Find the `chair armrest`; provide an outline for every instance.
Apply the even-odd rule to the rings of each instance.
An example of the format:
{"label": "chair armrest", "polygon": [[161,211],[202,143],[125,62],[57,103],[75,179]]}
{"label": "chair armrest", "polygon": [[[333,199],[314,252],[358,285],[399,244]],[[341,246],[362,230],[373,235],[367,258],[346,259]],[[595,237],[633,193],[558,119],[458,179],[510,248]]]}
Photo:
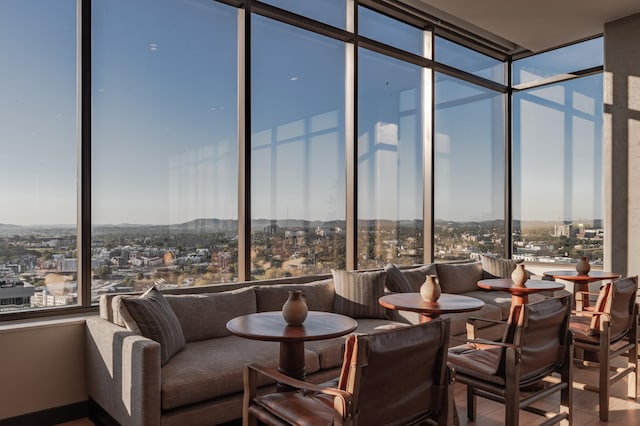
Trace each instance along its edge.
{"label": "chair armrest", "polygon": [[507,324],[507,321],[501,320],[490,319],[474,317],[467,318],[467,320],[468,325],[469,323],[473,324],[479,322],[483,322],[501,324]]}
{"label": "chair armrest", "polygon": [[575,316],[605,316],[608,321],[612,320],[611,319],[611,315],[609,313],[600,311],[580,311],[572,310],[571,313]]}
{"label": "chair armrest", "polygon": [[86,342],[87,384],[89,396],[121,424],[160,424],[161,410],[161,402],[160,385],[161,377],[160,344],[96,316],[86,319]]}
{"label": "chair armrest", "polygon": [[510,348],[519,348],[519,345],[508,343],[493,341],[492,340],[477,338],[479,339],[460,339],[452,338],[449,340],[457,342],[469,344],[474,346],[481,345],[501,347]]}

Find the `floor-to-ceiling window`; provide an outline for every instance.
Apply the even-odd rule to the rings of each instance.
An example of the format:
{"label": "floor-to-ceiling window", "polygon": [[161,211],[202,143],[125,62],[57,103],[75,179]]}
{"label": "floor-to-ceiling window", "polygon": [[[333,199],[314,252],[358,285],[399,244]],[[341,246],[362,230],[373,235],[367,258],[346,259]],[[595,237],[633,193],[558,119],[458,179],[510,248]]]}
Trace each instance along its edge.
{"label": "floor-to-ceiling window", "polygon": [[333,269],[345,267],[345,136],[344,132],[345,62],[345,46],[343,42],[255,14],[252,18],[251,69],[251,233],[250,274],[252,279],[275,278],[326,273]]}
{"label": "floor-to-ceiling window", "polygon": [[[433,36],[430,23],[375,1],[318,0],[310,3],[291,0],[249,1],[240,5],[214,0],[106,0],[10,1],[0,2],[0,105],[3,115],[0,137],[5,152],[0,169],[5,184],[0,233],[0,310],[57,306],[90,306],[100,293],[211,284],[239,280],[329,274],[331,269],[380,267],[389,262],[404,265],[477,258],[482,252],[501,255],[532,260],[564,262],[585,254],[596,264],[601,260],[602,221],[602,40],[597,39],[513,61],[513,115],[508,117],[507,55],[485,46]],[[90,5],[91,42],[83,55],[77,40],[89,28],[78,23],[78,5]],[[92,282],[79,282],[78,271],[87,262]],[[90,213],[90,238],[83,232],[87,209]],[[91,287],[91,297],[82,301],[76,294]],[[92,65],[88,76],[78,72],[78,65]]]}
{"label": "floor-to-ceiling window", "polygon": [[233,280],[237,275],[237,21],[235,8],[206,0],[157,1],[93,0],[92,5],[92,119],[91,206],[92,234],[91,255],[94,297],[103,292],[146,289],[156,283],[164,287],[200,285]]}
{"label": "floor-to-ceiling window", "polygon": [[582,256],[587,256],[592,264],[603,264],[603,160],[602,149],[603,101],[602,76],[603,52],[602,37],[591,40],[516,61],[513,65],[513,84],[517,90],[513,97],[513,245],[513,257],[532,262],[572,263]]}
{"label": "floor-to-ceiling window", "polygon": [[[424,190],[423,179],[423,151],[430,148],[430,141],[423,138],[424,90],[432,81],[426,81],[423,67],[410,62],[362,48],[358,51],[358,73],[357,190],[358,221],[357,226],[357,264],[359,268],[383,267],[386,263],[403,264],[421,264],[424,257],[424,234],[423,211]],[[360,30],[363,35],[426,58],[432,53],[424,48],[426,36],[430,42],[430,34],[419,29],[389,18],[365,8],[360,8]]]}
{"label": "floor-to-ceiling window", "polygon": [[76,0],[7,0],[0,2],[0,142],[2,149],[0,160],[0,176],[2,199],[0,206],[0,312],[77,304],[77,256],[76,249],[77,217],[77,126],[76,53],[77,43]]}
{"label": "floor-to-ceiling window", "polygon": [[[434,100],[435,105],[434,128],[434,260],[439,261],[478,259],[481,254],[489,253],[504,257],[505,245],[505,119],[506,97],[504,91],[481,85],[470,79],[466,80],[437,71],[435,75]],[[435,43],[435,60],[497,83],[504,83],[504,64],[496,60],[438,37]]]}

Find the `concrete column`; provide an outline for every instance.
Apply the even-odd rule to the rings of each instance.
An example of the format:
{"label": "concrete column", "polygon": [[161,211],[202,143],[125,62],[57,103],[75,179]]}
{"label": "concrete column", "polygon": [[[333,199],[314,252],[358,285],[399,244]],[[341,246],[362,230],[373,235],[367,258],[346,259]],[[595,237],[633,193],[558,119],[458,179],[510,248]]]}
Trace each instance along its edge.
{"label": "concrete column", "polygon": [[605,24],[604,31],[605,59],[604,88],[604,159],[605,211],[604,218],[605,226],[604,257],[605,269],[621,273],[623,276],[640,275],[640,42],[640,13]]}

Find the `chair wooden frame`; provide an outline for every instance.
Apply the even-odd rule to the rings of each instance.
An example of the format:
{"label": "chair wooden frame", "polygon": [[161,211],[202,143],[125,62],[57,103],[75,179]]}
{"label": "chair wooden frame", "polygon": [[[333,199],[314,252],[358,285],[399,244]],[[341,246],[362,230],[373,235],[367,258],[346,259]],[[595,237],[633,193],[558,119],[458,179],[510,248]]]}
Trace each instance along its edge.
{"label": "chair wooden frame", "polygon": [[[299,424],[290,418],[295,417],[295,409],[292,409],[301,398],[318,400],[317,409],[327,414],[333,404],[333,425],[358,426],[361,415],[360,411],[362,395],[361,388],[361,379],[364,374],[379,374],[378,370],[367,372],[369,344],[366,339],[371,335],[354,334],[348,337],[345,347],[345,353],[341,377],[336,380],[323,384],[315,384],[291,378],[274,369],[266,368],[255,364],[245,365],[244,373],[243,426],[254,426],[259,422],[272,425]],[[397,424],[418,424],[453,425],[453,374],[447,363],[447,346],[449,338],[449,319],[441,320],[410,327],[440,327],[440,343],[435,342],[439,348],[434,365],[437,371],[431,389],[435,390],[431,397],[434,405],[438,407],[435,411],[425,408],[424,412],[412,414]],[[292,390],[280,393],[284,401],[281,405],[287,413],[283,418],[275,414],[273,407],[266,409],[260,402],[260,376],[266,376]],[[313,419],[305,418],[306,424],[317,424]],[[339,388],[338,383],[347,383],[344,389]],[[393,333],[395,330],[386,330],[379,333]],[[394,376],[389,376],[388,381],[393,380]],[[396,331],[409,328],[402,327]]]}
{"label": "chair wooden frame", "polygon": [[[519,411],[523,410],[546,418],[545,425],[557,423],[571,424],[573,392],[573,336],[568,326],[572,304],[571,295],[557,298],[564,299],[564,322],[561,331],[559,352],[562,356],[557,363],[542,374],[524,379],[521,374],[522,358],[525,348],[520,340],[527,331],[528,318],[525,314],[522,322],[515,325],[505,321],[488,320],[493,323],[504,323],[509,330],[502,342],[479,339],[468,339],[463,342],[478,348],[502,348],[501,362],[504,366],[504,372],[495,376],[497,380],[489,379],[481,374],[477,375],[462,372],[454,366],[456,381],[467,385],[467,416],[470,421],[475,421],[477,413],[476,397],[481,397],[501,403],[505,405],[505,424],[511,426],[519,425]],[[560,391],[560,412],[551,412],[533,406],[534,402]],[[517,309],[526,309],[526,305],[521,305]],[[535,303],[545,303],[548,299]]]}
{"label": "chair wooden frame", "polygon": [[[580,362],[587,366],[594,365],[598,367],[598,386],[574,382],[574,388],[599,393],[599,419],[608,422],[610,391],[611,385],[626,377],[628,381],[628,398],[637,399],[638,371],[638,317],[639,307],[636,301],[636,292],[630,297],[629,316],[629,326],[625,333],[615,336],[611,335],[612,316],[609,312],[592,310],[584,311],[573,311],[574,316],[592,317],[599,316],[599,339],[595,342],[587,342],[577,339],[574,343]],[[626,356],[627,364],[623,367],[613,367],[610,361],[619,356]],[[582,360],[584,352],[597,354],[597,360]],[[599,293],[577,292],[580,298],[599,295]],[[635,284],[637,289],[637,277],[631,277]]]}

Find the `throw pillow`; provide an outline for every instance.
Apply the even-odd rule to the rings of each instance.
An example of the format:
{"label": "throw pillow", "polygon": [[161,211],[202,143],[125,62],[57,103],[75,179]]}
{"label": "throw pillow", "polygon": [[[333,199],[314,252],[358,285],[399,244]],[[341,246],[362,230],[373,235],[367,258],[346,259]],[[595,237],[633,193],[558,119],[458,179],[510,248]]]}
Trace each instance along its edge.
{"label": "throw pillow", "polygon": [[385,309],[379,304],[378,299],[384,295],[386,276],[386,271],[359,272],[340,270],[332,270],[335,288],[334,312],[356,318],[373,318],[388,319]]}
{"label": "throw pillow", "polygon": [[400,270],[400,271],[409,283],[411,289],[410,292],[419,292],[422,285],[426,281],[427,276],[432,275],[437,275],[437,270],[435,264],[428,264],[417,267],[408,269],[404,269]]}
{"label": "throw pillow", "polygon": [[403,293],[407,293],[412,292],[411,285],[405,276],[395,265],[391,264],[387,264],[384,269],[386,272],[386,288],[393,292]]}
{"label": "throw pillow", "polygon": [[443,293],[459,294],[467,292],[480,290],[477,286],[477,282],[483,278],[482,266],[481,262],[475,262],[471,263],[456,264],[440,263],[437,264],[437,274],[441,288]]}
{"label": "throw pillow", "polygon": [[[136,325],[140,332],[140,334],[159,343],[161,347],[161,365],[165,365],[170,359],[174,355],[185,347],[185,340],[182,328],[172,308],[159,290],[154,286],[139,297],[134,297],[126,298],[122,300],[135,324],[127,324],[128,329],[135,329]],[[123,319],[127,322],[127,317]]]}
{"label": "throw pillow", "polygon": [[503,259],[492,256],[482,255],[481,260],[484,276],[486,278],[510,278],[517,265],[522,262],[511,259]]}

